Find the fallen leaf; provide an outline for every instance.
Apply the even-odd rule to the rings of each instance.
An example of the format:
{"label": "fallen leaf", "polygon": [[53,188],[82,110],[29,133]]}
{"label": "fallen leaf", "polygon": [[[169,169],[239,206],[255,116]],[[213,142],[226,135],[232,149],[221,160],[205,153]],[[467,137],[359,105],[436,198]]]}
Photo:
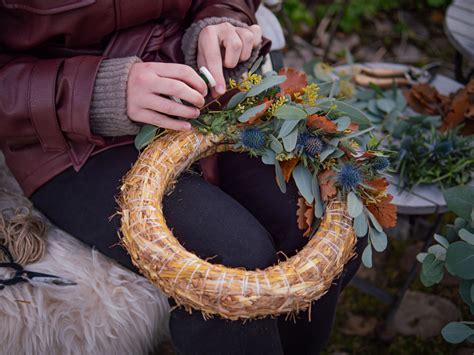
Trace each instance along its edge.
{"label": "fallen leaf", "polygon": [[336,133],[337,125],[326,117],[327,116],[316,115],[318,114],[313,114],[307,117],[307,126],[311,128],[321,129],[324,133]]}
{"label": "fallen leaf", "polygon": [[299,197],[297,203],[298,208],[297,211],[297,215],[298,219],[297,220],[299,230],[305,230],[302,236],[309,236],[311,229],[314,217],[314,207],[312,204],[308,204],[303,197]]}
{"label": "fallen leaf", "polygon": [[308,85],[306,74],[293,68],[289,67],[290,68],[283,68],[279,70],[279,75],[284,75],[287,77],[286,81],[280,84],[280,92],[284,95],[289,94],[293,98],[295,93],[301,93],[303,88]]}
{"label": "fallen leaf", "polygon": [[251,116],[247,122],[247,123],[251,125],[252,124],[257,123],[257,120],[264,115],[272,103],[274,101],[267,99],[269,98],[265,98],[263,103],[265,104],[265,105],[262,110],[258,112],[253,116]]}
{"label": "fallen leaf", "polygon": [[395,227],[397,222],[397,207],[389,202],[392,202],[393,196],[389,194],[383,198],[377,203],[372,203],[367,205],[368,210],[373,214],[382,227],[387,228]]}
{"label": "fallen leaf", "polygon": [[320,185],[320,189],[321,197],[323,201],[327,201],[331,198],[335,196],[337,191],[334,185],[334,180],[335,172],[332,170],[327,170],[318,175],[318,180]]}
{"label": "fallen leaf", "polygon": [[285,182],[289,182],[289,180],[291,176],[294,169],[298,163],[299,161],[299,157],[296,157],[289,160],[283,161],[280,162],[280,164],[283,174]]}
{"label": "fallen leaf", "polygon": [[450,96],[451,101],[446,105],[444,107],[444,111],[443,124],[441,128],[442,131],[455,127],[461,124],[465,124],[461,130],[461,134],[466,135],[474,134],[474,124],[473,120],[474,116],[474,78],[466,86]]}

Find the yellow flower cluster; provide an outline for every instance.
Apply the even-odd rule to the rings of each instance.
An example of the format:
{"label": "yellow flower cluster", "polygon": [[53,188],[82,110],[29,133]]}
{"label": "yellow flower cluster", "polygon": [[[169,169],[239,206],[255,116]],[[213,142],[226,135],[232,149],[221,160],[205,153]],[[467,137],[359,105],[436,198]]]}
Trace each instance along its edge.
{"label": "yellow flower cluster", "polygon": [[323,162],[323,166],[324,170],[328,170],[333,168],[336,164],[336,160],[334,157]]}
{"label": "yellow flower cluster", "polygon": [[259,84],[262,80],[262,76],[254,73],[249,75],[246,79],[239,83],[238,83],[233,78],[229,79],[229,85],[231,89],[237,88],[241,91],[245,92],[249,90],[253,86]]}
{"label": "yellow flower cluster", "polygon": [[355,92],[355,87],[353,84],[346,80],[340,80],[339,84],[340,88],[339,96],[342,97],[346,98],[350,98],[354,96]]}
{"label": "yellow flower cluster", "polygon": [[283,152],[276,155],[276,160],[279,161],[287,161],[292,159],[296,156],[294,154],[285,152]]}
{"label": "yellow flower cluster", "polygon": [[360,147],[360,145],[354,140],[350,140],[351,147],[355,150],[359,149]]}
{"label": "yellow flower cluster", "polygon": [[303,102],[306,104],[310,105],[314,105],[318,97],[319,87],[317,84],[313,83],[308,85],[302,89],[304,94],[304,98]]}
{"label": "yellow flower cluster", "polygon": [[275,111],[286,103],[287,99],[283,96],[282,96],[272,103],[267,111],[267,115],[270,117],[274,115]]}

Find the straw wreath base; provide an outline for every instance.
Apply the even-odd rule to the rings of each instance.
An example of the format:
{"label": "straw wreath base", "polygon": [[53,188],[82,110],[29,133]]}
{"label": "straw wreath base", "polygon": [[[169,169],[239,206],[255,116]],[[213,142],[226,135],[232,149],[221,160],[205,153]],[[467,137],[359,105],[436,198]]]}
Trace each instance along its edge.
{"label": "straw wreath base", "polygon": [[352,256],[356,240],[351,221],[342,202],[332,201],[328,205],[318,230],[303,249],[291,258],[263,270],[248,271],[243,268],[231,268],[205,261],[183,248],[167,226],[162,209],[162,199],[180,173],[201,157],[226,149],[227,146],[219,144],[221,137],[191,131],[171,133],[154,141],[146,148],[124,180],[120,201],[122,221],[122,242],[129,252],[134,263],[151,282],[189,311],[199,309],[206,317],[215,314],[232,320],[254,318],[300,311],[309,308],[312,301],[320,298],[328,289],[333,281],[342,271],[344,266]]}

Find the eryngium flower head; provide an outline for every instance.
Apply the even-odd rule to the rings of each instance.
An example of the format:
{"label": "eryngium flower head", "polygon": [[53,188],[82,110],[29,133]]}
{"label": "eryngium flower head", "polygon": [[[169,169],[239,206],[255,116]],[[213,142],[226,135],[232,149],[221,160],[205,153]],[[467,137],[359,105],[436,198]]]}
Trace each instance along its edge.
{"label": "eryngium flower head", "polygon": [[324,147],[324,142],[318,137],[314,135],[304,132],[306,133],[301,133],[298,137],[297,143],[296,146],[297,149],[304,149],[305,153],[312,156],[316,156],[316,155],[321,153]]}
{"label": "eryngium flower head", "polygon": [[362,175],[359,169],[350,163],[345,163],[341,168],[337,175],[337,182],[346,190],[350,190],[358,186],[362,181]]}
{"label": "eryngium flower head", "polygon": [[389,159],[385,157],[375,157],[372,161],[372,167],[377,171],[382,171],[389,167],[390,163]]}
{"label": "eryngium flower head", "polygon": [[260,129],[256,128],[245,128],[241,133],[241,139],[242,145],[246,147],[247,148],[257,150],[262,149],[265,144],[265,135]]}

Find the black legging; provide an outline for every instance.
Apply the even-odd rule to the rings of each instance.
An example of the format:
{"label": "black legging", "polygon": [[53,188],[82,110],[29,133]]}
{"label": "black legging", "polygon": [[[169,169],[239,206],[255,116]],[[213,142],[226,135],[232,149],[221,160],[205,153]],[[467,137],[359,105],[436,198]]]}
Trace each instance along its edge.
{"label": "black legging", "polygon": [[[203,258],[212,257],[211,262],[234,267],[242,266],[249,269],[264,268],[275,263],[282,252],[289,257],[306,244],[308,240],[297,227],[296,206],[297,190],[294,184],[289,183],[286,195],[280,192],[275,181],[274,168],[244,154],[224,153],[219,155],[220,189],[212,185],[195,173],[184,173],[176,183],[173,193],[164,198],[164,214],[175,235],[186,248]],[[296,323],[292,320],[285,321],[283,316],[250,321],[228,321],[218,317],[205,321],[198,310],[190,314],[179,308],[172,311],[170,317],[170,333],[177,354],[317,354],[325,345],[329,337],[339,294],[355,273],[360,263],[360,258],[355,258],[348,263],[341,278],[335,281],[327,293],[311,307],[311,323],[306,312],[302,312],[298,315]],[[33,202],[53,223],[131,270],[136,271],[126,251],[118,245],[117,231],[119,226],[119,218],[109,219],[117,210],[114,198],[117,194],[120,180],[137,158],[137,153],[133,146],[123,146],[106,151],[90,159],[79,172],[69,169],[56,177],[38,190],[32,197]],[[361,239],[356,247],[359,256],[366,241]]]}

